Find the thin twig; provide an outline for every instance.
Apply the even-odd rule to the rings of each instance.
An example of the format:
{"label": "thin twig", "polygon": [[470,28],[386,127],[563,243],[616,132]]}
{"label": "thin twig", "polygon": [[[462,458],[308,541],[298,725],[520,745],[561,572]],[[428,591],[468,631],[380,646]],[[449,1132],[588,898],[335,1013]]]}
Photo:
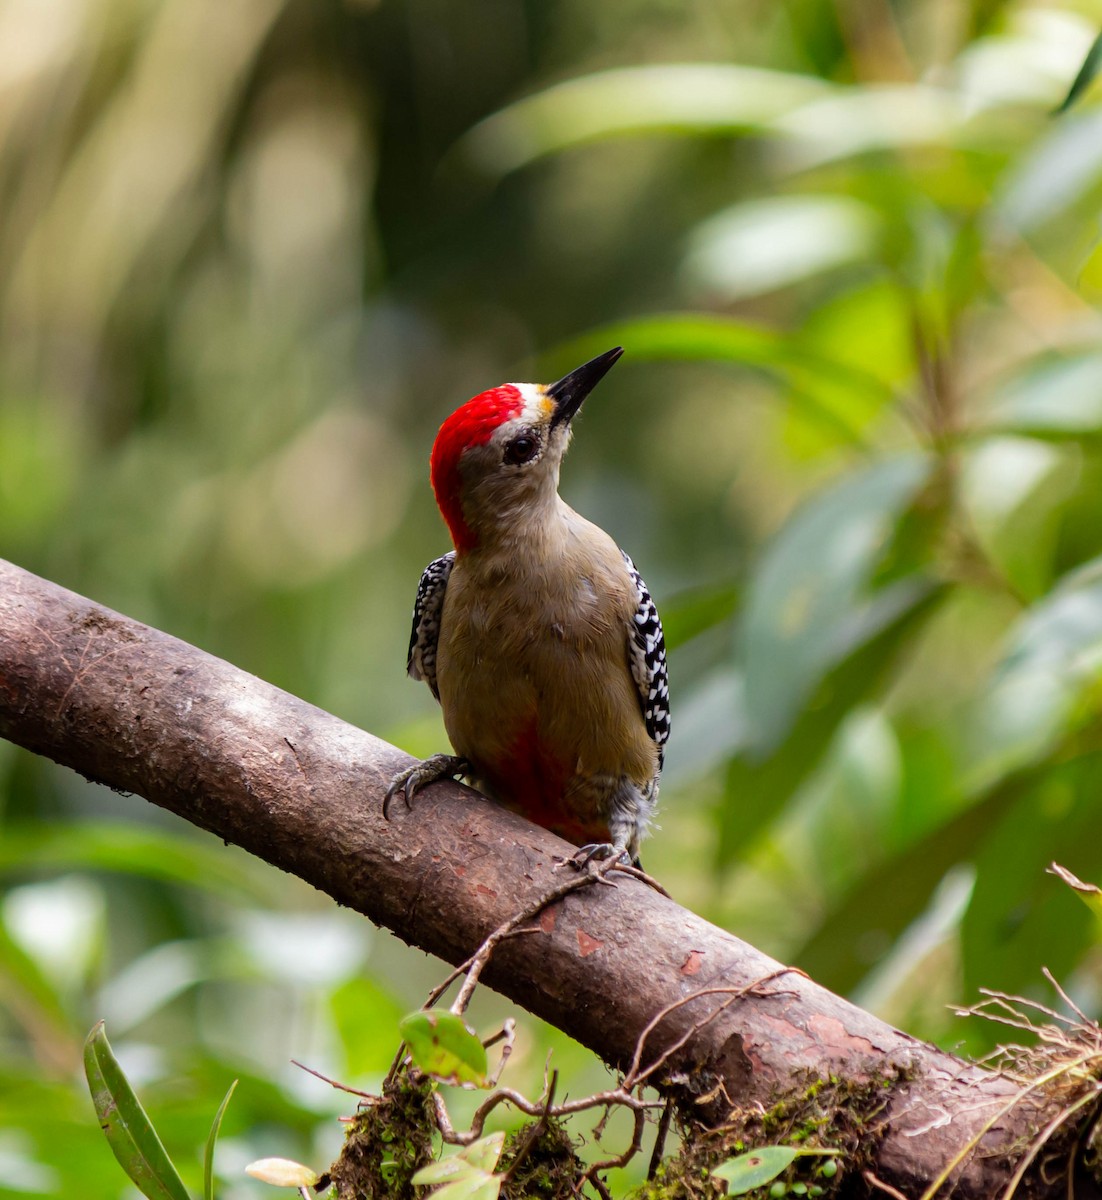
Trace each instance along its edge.
{"label": "thin twig", "polygon": [[1022,1158],[999,1200],[1011,1200],[1026,1172],[1044,1146],[1057,1130],[1076,1112],[1087,1104],[1096,1100],[1102,1092],[1102,1087],[1097,1086],[1091,1091],[1053,1117],[1038,1134],[1029,1148],[1028,1152]]}
{"label": "thin twig", "polygon": [[665,1106],[661,1115],[648,1167],[647,1180],[653,1180],[662,1159],[673,1112],[673,1100],[670,1096],[666,1101]]}
{"label": "thin twig", "polygon": [[[447,1112],[446,1105],[440,1092],[434,1092],[433,1100],[437,1115],[437,1123],[444,1140],[450,1144],[469,1145],[480,1137],[486,1120],[490,1113],[502,1103],[508,1103],[528,1116],[538,1116],[544,1111],[545,1097],[533,1102],[512,1089],[498,1088],[477,1109],[471,1118],[470,1127],[462,1132],[456,1131]],[[620,1106],[639,1112],[661,1108],[664,1102],[660,1100],[649,1101],[633,1096],[621,1089],[615,1089],[553,1106],[547,1114],[551,1117],[558,1118],[604,1106]]]}
{"label": "thin twig", "polygon": [[295,1059],[291,1059],[292,1064],[336,1089],[374,1102],[378,1098],[371,1093],[359,1090],[333,1079]]}
{"label": "thin twig", "polygon": [[433,1090],[432,1097],[436,1124],[444,1141],[449,1144],[468,1145],[475,1141],[481,1132],[480,1127],[477,1132],[473,1129],[461,1134],[456,1132],[452,1123],[442,1095],[439,1090]]}
{"label": "thin twig", "polygon": [[498,944],[512,933],[533,932],[537,930],[512,930],[507,927],[512,924],[512,920],[496,930],[479,946],[478,950],[450,972],[441,983],[435,986],[429,993],[422,1007],[426,1009],[433,1007],[453,983],[464,976],[478,959],[489,940],[494,939],[494,945]]}
{"label": "thin twig", "polygon": [[407,1060],[406,1045],[404,1041],[400,1041],[394,1058],[383,1082],[382,1089],[385,1093],[393,1084],[403,1063]]}
{"label": "thin twig", "polygon": [[[1013,1004],[1033,1009],[1062,1024],[1074,1028],[1080,1028],[1079,1024],[1056,1010],[1034,999],[1000,992],[985,988],[980,988],[980,993],[993,1000],[997,1000],[1007,1005]],[[1057,986],[1045,967],[1041,969],[1055,986]],[[1088,1027],[1092,1027],[1092,1023],[1087,1020]]]}
{"label": "thin twig", "polygon": [[[527,909],[515,915],[492,932],[469,958],[453,969],[443,981],[431,990],[422,1007],[426,1009],[432,1008],[455,981],[466,974],[466,979],[450,1009],[454,1013],[460,1015],[466,1010],[481,973],[488,962],[496,946],[509,937],[527,933],[536,933],[539,929],[522,929],[523,922],[535,918],[548,906],[574,892],[598,882],[599,877],[595,872],[584,875],[578,875],[546,893]],[[384,1090],[393,1083],[406,1058],[405,1043],[401,1043],[384,1080]]]}
{"label": "thin twig", "polygon": [[634,1114],[634,1125],[632,1142],[622,1154],[614,1158],[600,1161],[589,1166],[581,1177],[583,1182],[587,1180],[596,1183],[597,1172],[604,1170],[622,1168],[638,1153],[641,1148],[645,1113],[637,1109]]}
{"label": "thin twig", "polygon": [[[631,1094],[693,1036],[738,999],[791,969],[785,966],[744,986],[703,988],[664,1007],[646,1026],[638,1039],[630,1068],[619,1088],[555,1106],[553,1100],[557,1074],[547,1080],[540,1101],[534,1104],[512,1089],[498,1088],[476,1109],[466,1130],[456,1131],[441,1092],[434,1092],[433,1101],[437,1126],[445,1143],[469,1145],[481,1136],[488,1115],[503,1102],[539,1119],[507,1174],[511,1175],[551,1118],[602,1107],[605,1111],[599,1126],[606,1121],[613,1107],[627,1107],[633,1114],[633,1141],[618,1157],[589,1166],[578,1184],[590,1181],[603,1197],[608,1192],[596,1175],[599,1171],[623,1166],[640,1152],[647,1110],[664,1108],[649,1169],[652,1176],[661,1157],[672,1114],[671,1101],[647,1101]],[[425,1008],[435,1004],[455,979],[466,977],[449,1010],[460,1015],[467,1009],[482,972],[499,944],[508,937],[538,931],[523,926],[552,904],[595,882],[610,883],[604,877],[614,869],[635,875],[641,873],[613,862],[566,881],[494,930],[471,956],[430,993]],[[645,1069],[641,1066],[647,1039],[662,1021],[683,1005],[710,995],[723,995],[725,1000],[665,1048]],[[508,1039],[490,1086],[495,1085],[512,1048],[512,1030],[507,1027],[485,1043],[487,1047],[503,1037]],[[391,1069],[391,1076],[399,1069],[404,1056],[400,1052]]]}
{"label": "thin twig", "polygon": [[895,1200],[909,1200],[904,1194],[894,1187],[881,1180],[870,1170],[866,1169],[862,1173],[864,1179],[873,1187],[887,1194]]}
{"label": "thin twig", "polygon": [[493,952],[497,945],[511,937],[540,932],[539,928],[533,929],[510,927],[511,923],[506,923],[487,938],[477,952],[470,960],[464,981],[449,1010],[458,1015],[462,1015],[469,1005],[482,971],[489,962]]}
{"label": "thin twig", "polygon": [[[736,1001],[763,984],[789,972],[804,974],[798,968],[781,967],[741,987],[708,987],[681,998],[663,1007],[648,1023],[640,1033],[629,1069],[624,1079],[624,1087],[629,1089],[644,1081],[690,1040],[697,1033]],[[711,995],[722,995],[728,998],[700,1021],[694,1023],[685,1033],[663,1050],[659,1056],[644,1070],[640,1069],[644,1047],[648,1037],[664,1019],[678,1009],[696,1000]]]}
{"label": "thin twig", "polygon": [[496,1068],[487,1079],[487,1087],[495,1087],[514,1048],[516,1021],[512,1018],[507,1018],[501,1031],[486,1043],[487,1046],[495,1043],[504,1036],[505,1042]]}
{"label": "thin twig", "polygon": [[598,1177],[594,1176],[587,1179],[584,1177],[576,1182],[573,1188],[575,1195],[579,1195],[582,1187],[587,1180],[597,1191],[602,1200],[613,1200],[612,1193],[604,1183]]}
{"label": "thin twig", "polygon": [[526,909],[512,917],[488,935],[471,957],[453,971],[444,982],[432,991],[424,1007],[432,1007],[451,983],[461,975],[468,976],[451,1007],[451,1011],[460,1014],[465,1011],[480,975],[498,944],[508,937],[518,933],[538,932],[538,930],[520,930],[520,926],[536,917],[550,905],[570,894],[598,882],[601,877],[595,872],[576,876],[546,893]]}
{"label": "thin twig", "polygon": [[1065,990],[1059,983],[1047,967],[1042,967],[1042,974],[1050,983],[1068,1007],[1079,1017],[1083,1027],[1098,1031],[1098,1025],[1087,1016],[1074,1002]]}
{"label": "thin twig", "polygon": [[532,1149],[547,1126],[550,1112],[552,1108],[554,1095],[557,1085],[558,1073],[554,1072],[546,1089],[546,1100],[543,1111],[539,1119],[530,1129],[524,1142],[518,1149],[510,1166],[503,1176],[503,1184],[513,1178],[517,1170]]}
{"label": "thin twig", "polygon": [[611,1117],[612,1110],[611,1106],[606,1106],[596,1124],[591,1131],[591,1135],[596,1142],[603,1138],[606,1128],[608,1122]]}
{"label": "thin twig", "polygon": [[933,1200],[939,1190],[956,1168],[967,1159],[991,1129],[1020,1103],[1031,1092],[1097,1058],[1097,1052],[1093,1052],[1052,1069],[1035,1078],[995,1112],[968,1141],[964,1147],[954,1156],[922,1194],[921,1200]]}

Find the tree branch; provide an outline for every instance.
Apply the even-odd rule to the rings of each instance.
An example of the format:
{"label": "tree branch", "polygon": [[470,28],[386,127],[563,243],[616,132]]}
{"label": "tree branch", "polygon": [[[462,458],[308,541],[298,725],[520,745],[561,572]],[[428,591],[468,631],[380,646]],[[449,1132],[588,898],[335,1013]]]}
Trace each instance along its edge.
{"label": "tree branch", "polygon": [[[175,638],[121,616],[0,561],[0,735],[111,787],[136,794],[304,879],[415,945],[454,964],[466,959],[490,933],[563,881],[552,869],[575,848],[457,784],[438,784],[419,795],[412,811],[385,822],[380,809],[387,782],[410,759],[388,744]],[[894,1076],[873,1169],[879,1185],[917,1196],[1018,1092],[1017,1084],[900,1033],[635,880],[617,876],[617,887],[586,888],[558,901],[541,916],[539,933],[501,941],[483,973],[487,984],[565,1031],[622,1070],[630,1068],[641,1034],[661,1011],[666,1013],[647,1037],[637,1071],[662,1062],[651,1080],[695,1116],[722,1121],[731,1100],[768,1107],[802,1073],[884,1079]],[[952,1175],[956,1197],[992,1197],[1005,1186],[1032,1134],[1057,1110],[1032,1097],[1002,1115]],[[1064,1182],[1036,1183],[1033,1195],[1063,1194]]]}

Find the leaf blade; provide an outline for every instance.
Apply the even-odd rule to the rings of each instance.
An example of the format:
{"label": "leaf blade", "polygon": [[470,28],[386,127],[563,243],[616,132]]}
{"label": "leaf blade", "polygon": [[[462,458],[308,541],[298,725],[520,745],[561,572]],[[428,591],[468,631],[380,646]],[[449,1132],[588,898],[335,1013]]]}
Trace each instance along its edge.
{"label": "leaf blade", "polygon": [[428,1164],[413,1175],[412,1182],[418,1185],[440,1184],[431,1195],[437,1200],[496,1200],[504,1177],[494,1173],[504,1146],[505,1136],[504,1131],[497,1131],[474,1142],[452,1157]]}
{"label": "leaf blade", "polygon": [[563,81],[498,110],[474,126],[456,145],[457,156],[490,177],[498,177],[571,147],[646,132],[675,132],[709,136],[758,128],[812,100],[835,92],[830,85],[808,76],[730,64],[702,63],[694,64],[661,64],[616,68]]}
{"label": "leaf blade", "polygon": [[1102,68],[1102,33],[1100,33],[1093,42],[1065,98],[1054,111],[1053,115],[1060,115],[1068,111],[1072,106],[1087,90]]}
{"label": "leaf blade", "polygon": [[204,1153],[204,1200],[214,1200],[213,1170],[214,1164],[214,1152],[221,1126],[223,1117],[239,1081],[234,1079],[227,1091],[215,1115],[206,1143]]}
{"label": "leaf blade", "polygon": [[89,1087],[100,1124],[116,1158],[130,1179],[149,1200],[191,1200],[151,1121],[145,1112],[113,1053],[106,1036],[104,1022],[100,1021],[94,1026],[85,1043],[84,1064]]}
{"label": "leaf blade", "polygon": [[504,1131],[497,1131],[475,1141],[463,1151],[463,1157],[475,1167],[486,1172],[492,1172],[497,1167],[504,1146],[505,1136]]}
{"label": "leaf blade", "polygon": [[861,598],[893,535],[897,522],[931,474],[932,462],[921,454],[909,454],[886,460],[848,477],[800,508],[771,541],[748,589],[741,630],[741,650],[753,749],[760,755],[774,750],[788,732],[801,706],[838,658],[838,647],[853,642],[851,628],[862,612]]}
{"label": "leaf blade", "polygon": [[456,1013],[420,1010],[410,1014],[399,1023],[399,1030],[418,1068],[426,1074],[442,1082],[459,1085],[485,1086],[488,1066],[486,1051],[478,1037]]}
{"label": "leaf blade", "polygon": [[711,1171],[712,1176],[727,1182],[727,1195],[735,1196],[742,1195],[772,1181],[794,1161],[798,1154],[797,1150],[789,1146],[771,1145],[761,1147],[728,1160]]}

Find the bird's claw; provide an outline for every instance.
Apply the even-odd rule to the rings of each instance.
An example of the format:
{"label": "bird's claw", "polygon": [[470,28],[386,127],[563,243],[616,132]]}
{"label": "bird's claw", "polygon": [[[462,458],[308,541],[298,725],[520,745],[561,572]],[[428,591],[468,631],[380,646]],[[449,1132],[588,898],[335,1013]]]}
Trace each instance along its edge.
{"label": "bird's claw", "polygon": [[608,876],[614,872],[624,869],[630,869],[630,859],[626,851],[610,843],[592,843],[582,847],[565,863],[577,871],[584,871],[598,883],[615,889],[617,885]]}
{"label": "bird's claw", "polygon": [[592,843],[581,847],[569,858],[559,861],[553,869],[557,870],[569,867],[579,871],[588,869],[602,884],[613,887],[617,886],[605,877],[613,871],[622,872],[640,880],[665,897],[670,898],[665,888],[643,870],[637,860],[631,860],[627,849],[618,849],[613,843]]}
{"label": "bird's claw", "polygon": [[609,842],[592,843],[581,846],[567,862],[577,870],[585,870],[590,863],[596,861],[602,864],[608,862],[607,870],[619,865],[630,866],[631,860],[626,848],[620,848]]}
{"label": "bird's claw", "polygon": [[390,820],[390,805],[400,792],[407,810],[412,810],[412,800],[422,788],[440,780],[467,774],[471,769],[470,763],[465,759],[453,755],[439,754],[402,770],[393,777],[384,796],[382,808],[384,819]]}
{"label": "bird's claw", "polygon": [[413,783],[413,777],[417,768],[411,768],[398,774],[391,782],[384,796],[382,808],[382,812],[385,820],[390,821],[390,806],[396,795],[400,792],[404,801],[407,811],[412,809],[412,798],[416,791],[416,787]]}

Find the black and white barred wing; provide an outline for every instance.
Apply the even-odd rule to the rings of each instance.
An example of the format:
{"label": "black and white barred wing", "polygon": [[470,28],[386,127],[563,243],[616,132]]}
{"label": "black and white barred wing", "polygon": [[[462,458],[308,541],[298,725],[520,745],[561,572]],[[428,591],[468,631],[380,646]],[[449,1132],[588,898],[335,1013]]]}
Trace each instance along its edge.
{"label": "black and white barred wing", "polygon": [[669,691],[664,636],[658,612],[646,586],[629,556],[624,552],[623,557],[635,586],[638,601],[629,638],[629,665],[638,690],[648,733],[658,748],[660,769],[670,731]]}
{"label": "black and white barred wing", "polygon": [[439,699],[436,671],[437,648],[447,583],[456,557],[453,550],[430,563],[425,569],[420,580],[415,601],[406,670],[411,678],[425,681],[438,701]]}

